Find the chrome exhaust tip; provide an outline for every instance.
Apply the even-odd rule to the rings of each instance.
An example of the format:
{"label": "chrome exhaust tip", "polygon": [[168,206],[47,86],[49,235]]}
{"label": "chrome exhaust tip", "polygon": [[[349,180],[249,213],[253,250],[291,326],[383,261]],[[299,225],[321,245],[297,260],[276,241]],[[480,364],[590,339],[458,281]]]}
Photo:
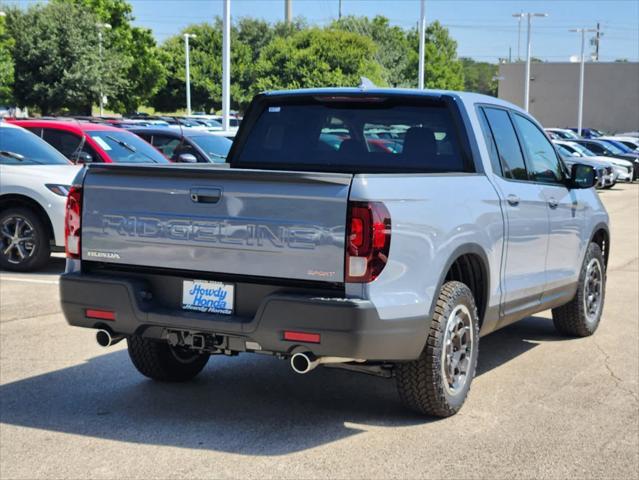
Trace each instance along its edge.
{"label": "chrome exhaust tip", "polygon": [[124,336],[120,335],[114,335],[108,330],[101,329],[96,332],[96,340],[99,345],[103,347],[107,347],[112,346],[124,339]]}
{"label": "chrome exhaust tip", "polygon": [[319,363],[319,362],[316,358],[312,353],[301,352],[295,354],[291,356],[290,363],[291,367],[293,371],[299,374],[305,374],[309,372],[315,368]]}

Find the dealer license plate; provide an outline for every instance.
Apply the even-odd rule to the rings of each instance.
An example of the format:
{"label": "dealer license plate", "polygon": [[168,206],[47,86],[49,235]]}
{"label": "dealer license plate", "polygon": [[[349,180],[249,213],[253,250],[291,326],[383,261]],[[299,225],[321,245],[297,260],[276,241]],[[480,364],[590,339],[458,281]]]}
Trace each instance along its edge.
{"label": "dealer license plate", "polygon": [[183,283],[182,308],[186,310],[193,310],[208,313],[212,313],[225,314],[229,315],[233,314],[234,298],[234,285],[219,282],[195,280],[185,280]]}

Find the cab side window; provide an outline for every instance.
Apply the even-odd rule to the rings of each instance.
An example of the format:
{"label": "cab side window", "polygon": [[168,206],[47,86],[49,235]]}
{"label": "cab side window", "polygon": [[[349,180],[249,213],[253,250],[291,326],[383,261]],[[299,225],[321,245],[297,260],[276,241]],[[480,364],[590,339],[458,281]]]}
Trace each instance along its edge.
{"label": "cab side window", "polygon": [[503,177],[518,180],[529,180],[524,159],[514,127],[506,110],[497,108],[485,107],[483,109],[495,142]]}
{"label": "cab side window", "polygon": [[518,114],[513,114],[514,120],[520,134],[523,147],[526,153],[526,157],[528,170],[532,180],[547,183],[562,183],[564,180],[564,173],[556,152],[552,144],[540,129],[531,121],[523,116]]}
{"label": "cab side window", "polygon": [[498,175],[503,176],[503,172],[500,161],[496,145],[493,137],[483,108],[477,108],[478,117],[485,142],[488,150],[493,172]]}

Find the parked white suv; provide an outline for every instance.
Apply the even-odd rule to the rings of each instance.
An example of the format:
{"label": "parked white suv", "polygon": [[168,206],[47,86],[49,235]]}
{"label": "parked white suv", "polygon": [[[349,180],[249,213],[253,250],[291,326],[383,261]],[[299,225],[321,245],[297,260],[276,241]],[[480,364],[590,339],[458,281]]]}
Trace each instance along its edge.
{"label": "parked white suv", "polygon": [[66,199],[69,186],[81,167],[72,164],[56,150],[31,132],[0,121],[0,268],[17,271],[29,271],[41,268],[46,264],[52,249],[64,247],[64,218]]}

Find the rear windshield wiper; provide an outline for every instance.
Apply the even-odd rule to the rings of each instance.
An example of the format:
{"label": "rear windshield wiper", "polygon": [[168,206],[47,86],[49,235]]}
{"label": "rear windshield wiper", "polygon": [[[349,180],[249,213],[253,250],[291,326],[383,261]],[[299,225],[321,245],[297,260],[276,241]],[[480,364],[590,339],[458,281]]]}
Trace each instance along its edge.
{"label": "rear windshield wiper", "polygon": [[23,161],[25,157],[22,155],[18,153],[9,151],[0,151],[0,155],[18,160],[19,161]]}

